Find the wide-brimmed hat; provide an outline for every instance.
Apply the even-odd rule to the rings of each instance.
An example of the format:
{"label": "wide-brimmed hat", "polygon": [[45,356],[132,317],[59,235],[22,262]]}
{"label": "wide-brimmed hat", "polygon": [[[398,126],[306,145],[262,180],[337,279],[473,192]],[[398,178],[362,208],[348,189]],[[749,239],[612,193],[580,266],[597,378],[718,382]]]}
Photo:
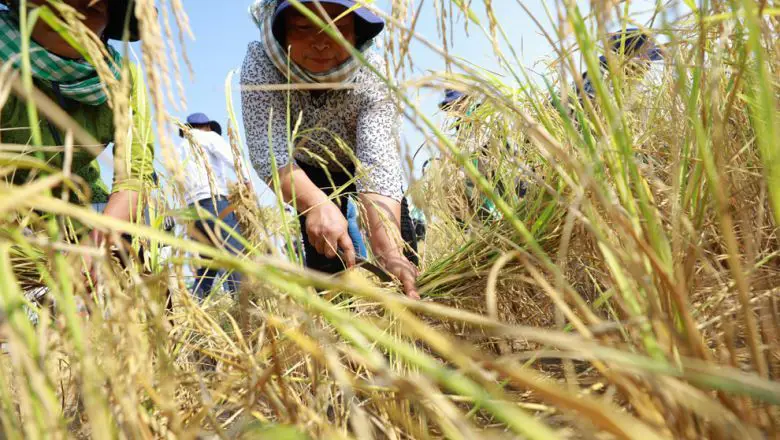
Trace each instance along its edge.
{"label": "wide-brimmed hat", "polygon": [[[202,113],[193,113],[187,117],[186,124],[188,127],[199,126],[204,126],[208,125],[211,129],[213,131],[222,136],[222,132],[221,125],[217,122],[210,119],[206,114]],[[179,129],[179,136],[182,137],[184,136],[183,130]]]}
{"label": "wide-brimmed hat", "polygon": [[[384,28],[385,24],[382,18],[365,8],[359,6],[354,0],[297,0],[302,4],[310,3],[333,4],[342,6],[347,9],[356,8],[352,11],[355,15],[355,32],[357,39],[355,47],[359,47],[366,42],[371,40],[381,33]],[[283,21],[279,19],[284,11],[295,6],[288,0],[280,0],[274,12],[273,19],[273,35],[280,41],[284,41],[284,36]]]}
{"label": "wide-brimmed hat", "polygon": [[[132,42],[140,40],[139,25],[138,20],[134,12],[135,4],[135,0],[103,0],[108,2],[108,7],[109,21],[104,35],[109,39],[116,40],[123,40],[125,35],[125,29],[127,29],[127,39]],[[12,9],[17,8],[19,4],[18,0],[0,0],[0,4],[5,5]]]}

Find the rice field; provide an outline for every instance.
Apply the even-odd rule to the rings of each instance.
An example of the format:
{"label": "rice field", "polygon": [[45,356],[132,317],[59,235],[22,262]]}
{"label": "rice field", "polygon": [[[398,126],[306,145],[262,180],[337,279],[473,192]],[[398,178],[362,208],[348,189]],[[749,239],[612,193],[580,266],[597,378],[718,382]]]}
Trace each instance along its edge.
{"label": "rice field", "polygon": [[[440,42],[415,34],[417,2],[394,0],[384,13],[388,24],[385,57],[401,71],[410,62],[409,43],[413,38],[447,61],[451,70],[408,79],[393,72],[379,72],[438,157],[409,188],[409,197],[428,219],[426,239],[419,244],[421,302],[405,298],[395,283],[382,283],[360,268],[332,278],[304,269],[294,251],[298,222],[280,207],[257,207],[251,187],[235,185],[231,198],[246,232],[247,255],[239,256],[163,230],[162,216],[171,215],[183,226],[193,214],[170,205],[180,194],[184,177],[174,155],[167,108],[188,61],[170,56],[188,34],[187,4],[178,0],[137,0],[136,13],[143,23],[141,53],[161,161],[167,172],[163,187],[149,189],[150,225],[119,222],[52,193],[60,185],[85,192],[67,170],[51,169],[33,156],[21,161],[17,146],[0,143],[0,171],[5,176],[22,167],[41,171],[25,186],[0,186],[0,439],[96,438],[240,439],[772,439],[780,434],[780,110],[779,4],[771,0],[682,1],[672,20],[664,2],[657,2],[652,23],[633,23],[625,14],[631,1],[592,2],[587,13],[574,0],[548,2],[548,17],[534,17],[553,48],[543,84],[535,80],[503,38],[512,18],[501,14],[499,2],[435,0],[441,13]],[[615,25],[649,27],[664,42],[665,68],[652,82],[624,73],[618,57],[607,54],[610,75],[601,74],[599,55]],[[459,113],[462,124],[457,137],[419,110],[412,89],[459,89],[480,107]],[[237,298],[216,294],[201,305],[188,292],[188,267],[208,257],[214,266],[242,272],[246,280]],[[448,31],[466,26],[489,37],[494,55],[510,74],[500,78],[448,53]],[[17,93],[69,133],[66,142],[93,145],[69,117],[34,92],[24,77],[0,65],[0,102]],[[82,226],[135,236],[134,247],[113,255],[69,238]],[[100,45],[85,35],[76,18],[65,15],[66,29],[100,65]],[[128,83],[106,83],[116,114],[128,115]],[[98,289],[86,289],[79,261],[87,255],[98,263]],[[229,137],[239,159],[244,146],[234,109]],[[489,153],[476,166],[470,144],[486,145]],[[593,96],[583,100],[583,71],[589,72]],[[485,8],[488,20],[480,22],[470,8]],[[281,237],[286,242],[284,255],[271,240]],[[474,207],[489,202],[487,217]],[[144,262],[135,255],[140,245],[146,250]],[[224,95],[233,96],[230,77]]]}

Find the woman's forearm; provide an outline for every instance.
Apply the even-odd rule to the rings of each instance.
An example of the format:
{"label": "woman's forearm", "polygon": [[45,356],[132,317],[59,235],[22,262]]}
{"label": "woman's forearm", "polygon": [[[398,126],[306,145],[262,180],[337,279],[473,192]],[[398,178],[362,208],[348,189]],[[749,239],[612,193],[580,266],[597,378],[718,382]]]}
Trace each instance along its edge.
{"label": "woman's forearm", "polygon": [[[122,190],[114,193],[110,196],[107,204],[103,212],[104,215],[124,221],[132,221],[136,219],[138,213],[139,207],[140,196],[138,192],[129,190]],[[91,240],[97,245],[101,246],[105,243],[104,234],[98,229],[93,229],[90,234]]]}
{"label": "woman's forearm", "polygon": [[294,203],[299,213],[303,213],[318,205],[325,203],[328,199],[324,192],[317,187],[308,177],[304,171],[293,165],[289,165],[279,169],[280,190],[286,203]]}
{"label": "woman's forearm", "polygon": [[377,194],[361,194],[361,200],[366,212],[367,223],[369,239],[374,255],[381,260],[387,258],[394,258],[402,255],[403,243],[399,240],[400,236],[400,218],[401,206],[399,202],[391,198]]}
{"label": "woman's forearm", "polygon": [[404,256],[403,249],[404,244],[400,236],[400,224],[401,204],[394,199],[376,194],[362,194],[361,199],[364,204],[368,222],[369,238],[374,254],[381,265],[402,283],[405,294],[410,298],[417,299],[421,298],[415,284],[419,273],[416,267]]}
{"label": "woman's forearm", "polygon": [[126,221],[134,221],[139,213],[139,206],[140,196],[137,191],[123,190],[111,194],[103,214],[115,218]]}

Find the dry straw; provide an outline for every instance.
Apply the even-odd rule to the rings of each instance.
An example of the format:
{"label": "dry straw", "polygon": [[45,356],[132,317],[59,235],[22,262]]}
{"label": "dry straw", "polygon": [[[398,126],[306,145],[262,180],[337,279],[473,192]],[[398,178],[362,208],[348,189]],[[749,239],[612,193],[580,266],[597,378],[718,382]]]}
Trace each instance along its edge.
{"label": "dry straw", "polygon": [[[249,255],[240,256],[146,226],[115,221],[48,194],[69,173],[62,169],[27,185],[0,189],[0,334],[5,343],[0,360],[0,428],[6,438],[554,438],[768,439],[778,433],[780,356],[778,344],[780,261],[778,230],[777,95],[776,9],[766,2],[724,1],[681,5],[674,22],[660,5],[653,29],[666,38],[667,71],[655,85],[637,90],[637,80],[619,72],[622,60],[607,56],[611,74],[599,74],[598,55],[614,25],[629,25],[629,3],[595,3],[588,16],[570,0],[547,5],[552,24],[540,30],[554,47],[548,89],[532,82],[503,30],[523,7],[489,2],[438,1],[442,48],[414,32],[422,5],[398,0],[386,16],[393,36],[386,44],[389,72],[378,72],[439,157],[429,173],[410,190],[429,220],[419,284],[425,300],[408,301],[393,286],[378,286],[358,270],[330,279],[269,252],[271,235],[294,241],[296,219],[255,208],[253,192],[239,184],[231,197],[248,235]],[[164,163],[176,182],[183,182],[172,155],[165,110],[177,83],[170,18],[188,35],[186,13],[181,2],[136,1],[136,13],[142,22],[142,56]],[[115,232],[132,233],[147,245],[172,245],[175,257],[151,268],[162,276],[170,269],[174,309],[166,313],[161,280],[134,265],[122,272],[93,249],[66,241],[62,223],[38,218],[39,211]],[[477,144],[462,143],[419,111],[411,92],[420,87],[456,87],[483,103],[470,117]],[[246,280],[238,300],[217,294],[200,305],[187,293],[182,273],[196,254],[213,265],[242,272]],[[464,25],[487,36],[506,75],[501,78],[450,56],[453,39]],[[80,285],[72,258],[89,253],[102,262],[101,295],[90,296]],[[414,77],[409,44],[423,45],[449,63],[449,72]],[[46,287],[55,307],[39,307],[24,298],[32,280]],[[126,84],[106,82],[119,119],[127,116]],[[238,167],[244,167],[235,115],[227,86],[231,139]],[[6,176],[14,166],[44,167],[33,160],[8,162],[15,146],[2,146],[0,170]],[[47,117],[56,113],[41,97],[25,89],[22,77],[12,91],[30,97]],[[100,46],[70,19],[71,34],[97,57]],[[594,98],[575,94],[582,85],[581,64],[591,74]],[[60,114],[57,124],[83,143],[72,121]],[[476,208],[486,198],[496,207],[492,217],[479,216]],[[39,323],[33,326],[21,304],[40,312]],[[0,99],[14,75],[3,68]],[[488,144],[489,157],[474,164],[482,144]],[[517,197],[518,175],[528,192]],[[77,307],[80,300],[88,306],[88,318]]]}

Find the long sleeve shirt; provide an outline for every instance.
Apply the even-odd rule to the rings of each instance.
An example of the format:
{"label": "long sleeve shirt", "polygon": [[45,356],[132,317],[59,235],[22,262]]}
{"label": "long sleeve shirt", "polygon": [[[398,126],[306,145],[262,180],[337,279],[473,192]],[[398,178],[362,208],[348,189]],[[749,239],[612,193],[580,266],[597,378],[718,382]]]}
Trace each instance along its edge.
{"label": "long sleeve shirt", "polygon": [[[272,175],[272,154],[275,159],[277,168],[285,167],[292,159],[311,165],[324,166],[330,171],[339,173],[357,166],[356,187],[360,193],[375,193],[400,200],[403,193],[403,179],[399,151],[400,115],[386,85],[364,65],[356,74],[352,88],[330,90],[317,95],[307,91],[259,91],[262,86],[288,83],[268,57],[259,42],[249,44],[241,75],[243,116],[250,159],[260,178],[268,182]],[[384,60],[375,53],[367,52],[367,59],[380,72],[384,71]]]}
{"label": "long sleeve shirt", "polygon": [[[152,181],[154,150],[154,138],[145,85],[135,66],[130,69],[133,76],[131,101],[132,125],[126,145],[114,145],[115,167],[113,184],[110,192],[101,178],[100,166],[94,154],[75,145],[71,169],[73,174],[79,176],[90,186],[92,194],[91,203],[107,203],[109,194],[124,190],[141,192],[144,185],[150,185]],[[73,119],[104,146],[114,142],[114,113],[107,103],[97,106],[93,106],[66,99],[63,108]],[[32,136],[25,101],[12,94],[3,105],[0,117],[0,142],[21,145],[30,145]],[[43,146],[59,146],[57,140],[66,137],[56,128],[42,119],[35,122],[40,128]],[[50,167],[61,168],[64,162],[64,154],[60,152],[45,152],[44,159]],[[16,184],[23,184],[27,179],[30,171],[20,168],[13,173],[11,180]],[[59,101],[51,87],[42,82],[35,85],[55,102]],[[123,167],[125,172],[119,173],[116,167]],[[31,152],[20,155],[34,154]]]}
{"label": "long sleeve shirt", "polygon": [[[194,129],[190,131],[190,136],[193,142],[185,138],[178,147],[180,162],[184,167],[185,177],[185,200],[188,205],[216,196],[226,197],[229,193],[228,185],[235,174],[235,165],[233,153],[229,144],[224,138],[215,132],[210,132]],[[210,173],[214,182],[210,182],[209,174]],[[241,176],[247,181],[248,176]]]}

